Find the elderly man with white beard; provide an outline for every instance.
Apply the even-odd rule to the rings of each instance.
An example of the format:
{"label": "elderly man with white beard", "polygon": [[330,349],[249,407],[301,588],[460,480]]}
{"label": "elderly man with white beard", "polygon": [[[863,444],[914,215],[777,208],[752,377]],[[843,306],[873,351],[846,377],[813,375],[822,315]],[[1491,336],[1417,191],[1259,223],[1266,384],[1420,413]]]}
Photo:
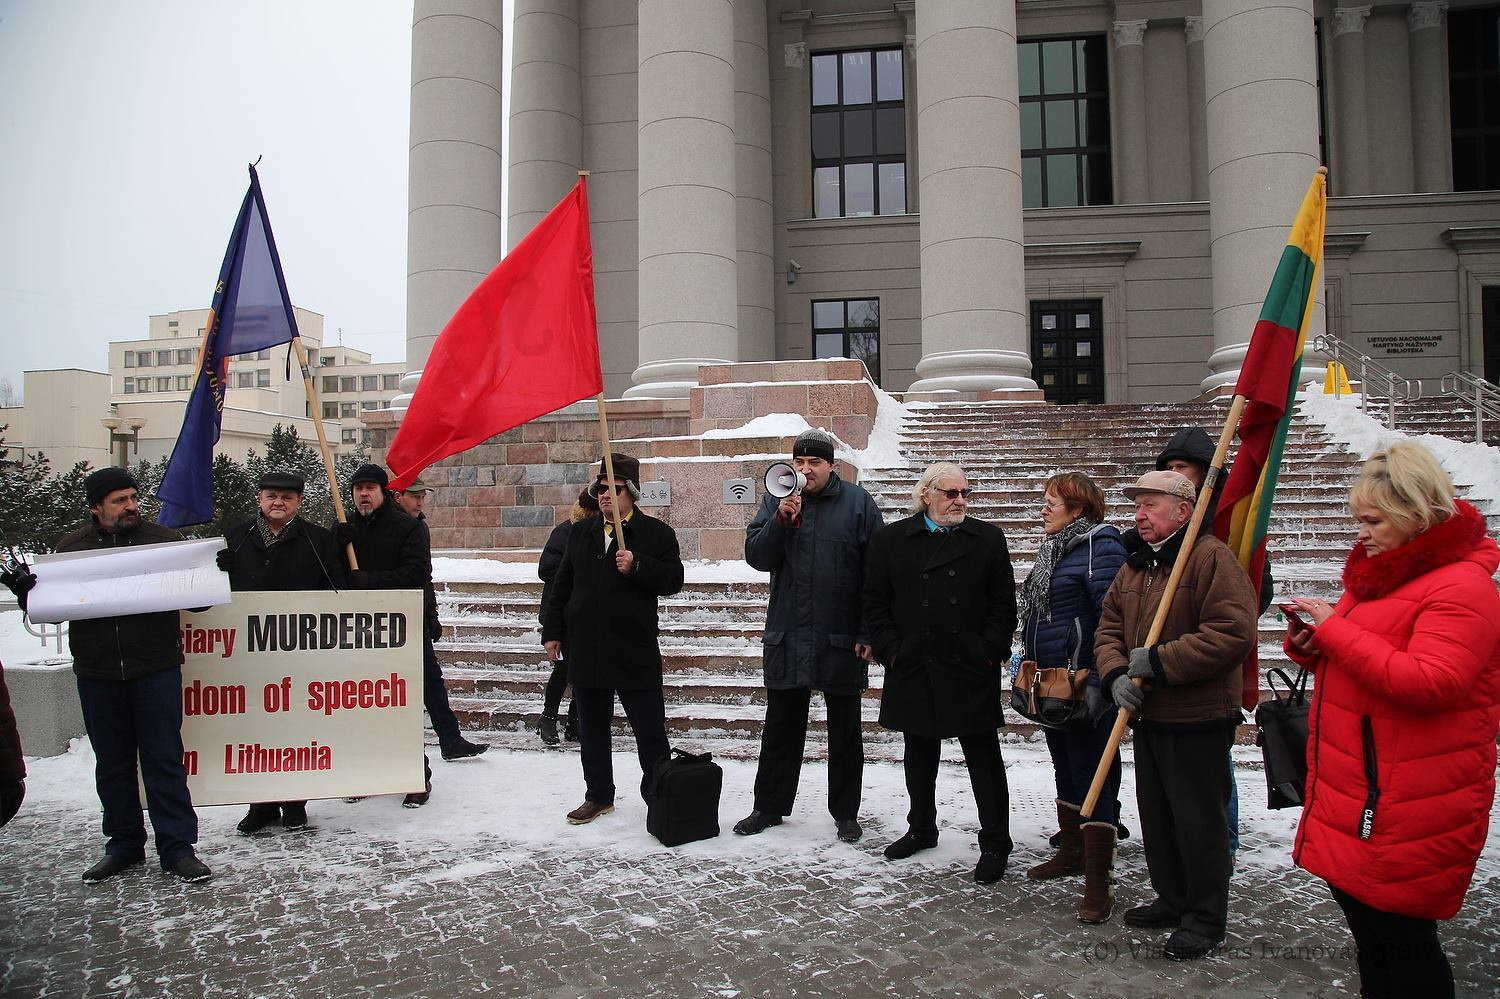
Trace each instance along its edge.
{"label": "elderly man with white beard", "polygon": [[993,884],[1003,876],[1012,847],[1008,819],[1008,786],[997,732],[1002,723],[1000,673],[1008,661],[1016,620],[1015,582],[1006,542],[1000,528],[967,516],[972,486],[960,467],[943,461],[927,468],[914,488],[909,517],[882,528],[872,539],[863,592],[865,616],[877,660],[886,666],[879,722],[885,727],[905,733],[904,767],[910,803],[907,832],[884,849],[886,858],[900,860],[936,845],[938,837],[935,788],[942,738],[957,737],[963,749],[980,818],[979,859],[972,876],[978,884]]}

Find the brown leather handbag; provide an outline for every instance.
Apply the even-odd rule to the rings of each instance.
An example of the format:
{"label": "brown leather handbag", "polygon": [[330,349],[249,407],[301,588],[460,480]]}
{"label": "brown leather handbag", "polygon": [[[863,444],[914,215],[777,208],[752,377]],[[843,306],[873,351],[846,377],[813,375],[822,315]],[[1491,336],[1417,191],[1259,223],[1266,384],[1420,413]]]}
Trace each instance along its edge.
{"label": "brown leather handbag", "polygon": [[1011,707],[1021,715],[1046,727],[1057,729],[1081,729],[1091,727],[1093,722],[1086,698],[1088,669],[1069,670],[1065,667],[1039,668],[1034,661],[1023,660],[1011,686]]}

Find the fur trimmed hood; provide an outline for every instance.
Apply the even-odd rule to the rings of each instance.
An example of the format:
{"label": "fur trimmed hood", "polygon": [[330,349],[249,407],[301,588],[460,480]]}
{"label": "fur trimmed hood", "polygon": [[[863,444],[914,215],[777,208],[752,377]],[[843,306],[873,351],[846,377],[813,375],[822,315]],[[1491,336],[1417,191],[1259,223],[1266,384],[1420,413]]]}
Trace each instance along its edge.
{"label": "fur trimmed hood", "polygon": [[[1396,549],[1370,557],[1362,545],[1356,544],[1349,554],[1342,576],[1346,591],[1360,601],[1383,597],[1408,582],[1436,569],[1474,556],[1486,566],[1486,571],[1492,574],[1500,560],[1495,543],[1487,537],[1487,522],[1473,505],[1463,500],[1456,500],[1457,513],[1447,520],[1435,524]],[[1490,549],[1487,561],[1480,553],[1486,548]]]}

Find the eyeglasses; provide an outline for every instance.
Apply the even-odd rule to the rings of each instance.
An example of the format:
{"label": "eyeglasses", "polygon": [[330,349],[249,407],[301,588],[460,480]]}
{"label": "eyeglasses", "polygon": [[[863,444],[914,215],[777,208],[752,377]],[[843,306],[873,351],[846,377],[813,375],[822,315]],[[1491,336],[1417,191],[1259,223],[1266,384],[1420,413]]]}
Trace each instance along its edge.
{"label": "eyeglasses", "polygon": [[[602,482],[597,482],[592,489],[592,494],[597,497],[603,495],[610,490],[610,486]],[[626,486],[622,484],[617,484],[612,487],[615,494],[619,495],[625,490]]]}
{"label": "eyeglasses", "polygon": [[941,494],[951,501],[955,500],[961,497],[965,499],[969,499],[974,491],[972,487],[959,489],[958,488],[944,489],[933,487],[928,487],[934,492]]}

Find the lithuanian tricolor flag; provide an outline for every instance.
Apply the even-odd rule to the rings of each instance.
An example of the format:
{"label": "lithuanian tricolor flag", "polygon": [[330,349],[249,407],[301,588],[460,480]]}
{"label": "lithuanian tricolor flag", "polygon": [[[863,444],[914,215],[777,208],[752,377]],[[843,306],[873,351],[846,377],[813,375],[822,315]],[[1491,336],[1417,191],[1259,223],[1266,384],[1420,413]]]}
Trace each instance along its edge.
{"label": "lithuanian tricolor flag", "polygon": [[[1257,590],[1260,586],[1265,558],[1265,541],[1283,448],[1298,388],[1302,354],[1321,272],[1326,214],[1326,169],[1320,166],[1310,185],[1281,256],[1246,355],[1234,393],[1246,399],[1238,430],[1240,446],[1214,516],[1214,532],[1233,549]],[[1245,664],[1242,703],[1246,710],[1253,710],[1260,696],[1257,663],[1254,650]]]}

